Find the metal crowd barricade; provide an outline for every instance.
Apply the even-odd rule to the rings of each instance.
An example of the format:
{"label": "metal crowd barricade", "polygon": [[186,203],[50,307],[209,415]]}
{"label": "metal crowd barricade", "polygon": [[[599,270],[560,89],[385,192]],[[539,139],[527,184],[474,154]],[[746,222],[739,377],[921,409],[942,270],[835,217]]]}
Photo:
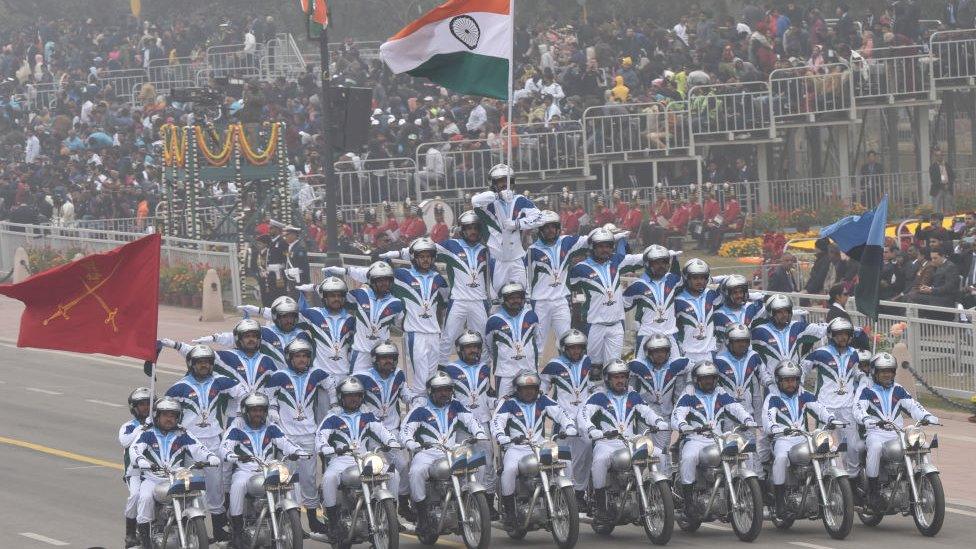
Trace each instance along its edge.
{"label": "metal crowd barricade", "polygon": [[61,86],[59,82],[41,82],[43,83],[29,84],[28,83],[26,97],[28,108],[33,111],[42,108],[50,108],[55,104],[61,92]]}
{"label": "metal crowd barricade", "polygon": [[692,132],[696,140],[717,138],[732,141],[739,135],[746,133],[748,137],[764,137],[751,135],[758,132],[771,139],[775,137],[775,130],[770,99],[769,84],[765,82],[736,83],[696,86],[689,91],[688,96]]}
{"label": "metal crowd barricade", "polygon": [[123,98],[127,100],[131,98],[134,90],[138,90],[147,80],[147,72],[143,69],[122,69],[118,70],[99,72],[96,77],[97,82],[100,88],[104,91],[106,87],[111,87],[114,92],[116,97]]}
{"label": "metal crowd barricade", "polygon": [[778,125],[801,125],[814,122],[851,119],[855,118],[852,80],[848,66],[843,63],[823,64],[815,69],[808,66],[772,70],[769,79],[774,121]]}
{"label": "metal crowd barricade", "polygon": [[950,84],[952,79],[971,79],[976,77],[976,30],[969,29],[936,32],[931,35],[929,45],[931,54],[934,59],[934,78],[937,84]]}
{"label": "metal crowd barricade", "polygon": [[612,104],[587,108],[583,115],[583,129],[586,142],[585,150],[588,157],[621,157],[668,156],[680,149],[687,149],[690,145],[690,133],[687,127],[688,113],[686,105],[681,104],[674,108],[669,108],[661,102],[650,103]]}
{"label": "metal crowd barricade", "polygon": [[467,190],[484,190],[488,183],[487,176],[492,166],[502,161],[506,153],[502,138],[492,143],[483,140],[464,140],[441,142],[422,143],[416,150],[417,182],[419,189],[425,196],[429,194],[442,194],[453,191],[460,196]]}
{"label": "metal crowd barricade", "polygon": [[851,73],[855,98],[858,107],[891,105],[897,101],[916,100],[936,101],[934,73],[932,69],[933,57],[921,51],[921,46],[906,46],[908,47],[875,48],[870,59],[851,59]]}
{"label": "metal crowd barricade", "polygon": [[[768,181],[770,202],[770,208],[773,210],[790,211],[801,208],[815,211],[826,204],[846,199],[842,195],[843,178],[839,176],[832,177],[776,180]],[[845,205],[849,202],[845,201]]]}
{"label": "metal crowd barricade", "polygon": [[[393,158],[389,159],[371,159],[355,161],[344,160],[335,163],[335,170],[338,181],[339,204],[346,210],[364,207],[375,207],[385,202],[401,202],[409,198],[415,201],[419,199],[415,183],[417,169],[413,160],[408,158]],[[318,206],[323,205],[325,188],[319,177],[312,185],[319,200]]]}
{"label": "metal crowd barricade", "polygon": [[148,82],[154,86],[157,92],[166,92],[177,88],[194,87],[196,82],[195,78],[197,72],[206,66],[205,62],[189,57],[181,57],[173,59],[159,59],[150,61],[147,71]]}
{"label": "metal crowd barricade", "polygon": [[583,148],[584,139],[582,125],[579,121],[570,120],[541,124],[518,124],[505,128],[502,133],[503,142],[514,129],[512,168],[518,174],[531,173],[543,179],[555,176],[579,175],[586,170]]}
{"label": "metal crowd barricade", "polygon": [[294,78],[304,73],[306,65],[301,53],[290,34],[279,33],[276,37],[265,44],[262,52],[260,66],[261,78],[266,81],[271,81],[281,77],[286,78]]}
{"label": "metal crowd barricade", "polygon": [[243,44],[233,44],[231,45],[221,45],[209,47],[206,53],[209,72],[210,77],[248,77],[260,75],[258,60],[261,53],[261,49],[256,48],[254,53],[245,53]]}

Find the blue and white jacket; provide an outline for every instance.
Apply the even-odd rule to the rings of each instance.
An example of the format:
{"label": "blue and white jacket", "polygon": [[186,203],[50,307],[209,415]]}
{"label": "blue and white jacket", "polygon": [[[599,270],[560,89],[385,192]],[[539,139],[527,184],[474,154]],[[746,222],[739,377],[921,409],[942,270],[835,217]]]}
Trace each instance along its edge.
{"label": "blue and white jacket", "polygon": [[541,391],[546,394],[551,394],[552,398],[568,413],[575,418],[579,408],[589,397],[595,389],[590,381],[591,361],[589,357],[584,354],[580,361],[574,362],[564,355],[559,355],[547,363],[543,368],[540,376],[542,384]]}
{"label": "blue and white jacket", "polygon": [[327,404],[330,399],[330,394],[334,389],[333,379],[326,371],[316,368],[308,369],[302,375],[289,368],[281,368],[269,377],[263,389],[270,401],[271,409],[269,413],[272,420],[281,427],[284,434],[291,436],[310,436],[315,434],[319,419],[323,416],[323,404]]}
{"label": "blue and white jacket", "polygon": [[[826,334],[826,324],[810,323],[800,320],[791,321],[786,327],[778,328],[772,320],[752,328],[752,344],[755,351],[761,355],[768,369],[775,368],[782,360],[798,360],[809,351],[812,346]],[[767,379],[772,379],[772,371]]]}
{"label": "blue and white jacket", "polygon": [[504,377],[516,375],[520,370],[527,369],[533,371],[538,371],[538,349],[535,335],[539,318],[528,303],[515,315],[510,315],[503,306],[494,314],[489,317],[486,324],[486,338],[495,366],[493,375]]}
{"label": "blue and white jacket", "polygon": [[403,321],[404,311],[404,303],[390,292],[383,296],[377,296],[370,286],[365,285],[347,292],[347,303],[355,319],[354,335],[352,349],[356,352],[369,354],[378,342],[390,338],[390,327]]}
{"label": "blue and white jacket", "polygon": [[916,422],[928,416],[930,422],[938,424],[938,418],[930,413],[899,384],[893,383],[891,387],[886,388],[875,383],[861,391],[859,400],[855,403],[853,415],[856,421],[867,428],[868,432],[882,429],[877,425],[883,421],[892,422],[899,426],[903,426],[902,414],[908,414]]}
{"label": "blue and white jacket", "polygon": [[[271,358],[280,365],[284,365],[284,359],[283,348],[296,339],[304,339],[311,342],[309,335],[298,325],[289,332],[284,332],[271,322],[261,327],[261,345],[259,352]],[[214,333],[211,337],[213,343],[229,348],[233,348],[237,345],[233,332]],[[266,314],[270,315],[270,308]],[[206,338],[201,338],[204,342]]]}
{"label": "blue and white jacket", "polygon": [[757,414],[763,401],[762,388],[766,385],[764,377],[764,364],[760,355],[751,349],[747,348],[746,353],[740,357],[735,356],[727,349],[715,355],[714,362],[719,372],[718,383],[741,404],[751,414]]}
{"label": "blue and white jacket", "polygon": [[129,453],[129,449],[139,437],[146,427],[145,424],[133,418],[121,425],[118,436],[119,442],[123,449],[123,474],[125,478],[132,476],[138,476],[140,473],[131,461]]}
{"label": "blue and white jacket", "polygon": [[560,430],[570,436],[577,435],[576,427],[572,418],[565,412],[561,406],[547,396],[540,394],[534,402],[529,403],[523,402],[514,396],[502,399],[496,409],[492,417],[491,428],[492,434],[501,447],[511,443],[512,439],[521,436],[535,443],[540,443],[544,438],[545,423],[547,419],[552,421],[559,426]]}
{"label": "blue and white jacket", "polygon": [[[215,374],[235,379],[241,383],[247,392],[257,391],[262,387],[267,377],[277,370],[280,363],[266,354],[259,351],[250,356],[243,351],[236,349],[231,349],[216,351],[216,359],[214,367]],[[176,342],[176,350],[185,358],[193,346],[182,342]],[[232,409],[236,412],[236,408]]]}
{"label": "blue and white jacket", "polygon": [[[402,302],[404,309],[403,330],[409,332],[439,334],[441,329],[437,313],[448,304],[450,289],[446,280],[434,268],[423,274],[412,266],[408,268],[394,268],[394,283],[391,293]],[[367,282],[366,274],[369,268],[363,267],[345,267],[350,277],[363,283]]]}
{"label": "blue and white jacket", "polygon": [[212,465],[219,465],[219,459],[203,444],[192,435],[180,428],[164,433],[156,427],[146,427],[129,449],[130,461],[134,466],[144,470],[142,475],[159,480],[165,478],[148,470],[153,465],[172,467],[188,467],[197,462],[208,462]]}
{"label": "blue and white jacket", "polygon": [[425,403],[418,405],[409,412],[401,428],[400,438],[403,442],[404,446],[412,451],[420,449],[423,443],[446,443],[455,442],[463,438],[458,433],[463,430],[473,437],[484,439],[486,434],[481,424],[468,409],[455,399],[441,407],[436,406],[428,399]]}
{"label": "blue and white jacket", "polygon": [[622,322],[626,318],[620,280],[622,274],[642,269],[643,256],[639,254],[614,254],[606,263],[599,263],[590,257],[573,266],[570,271],[570,282],[573,293],[583,293],[585,316],[587,324],[597,324],[610,325]]}
{"label": "blue and white jacket", "polygon": [[395,431],[399,430],[401,417],[400,404],[407,405],[406,395],[402,391],[406,383],[406,376],[402,369],[396,368],[390,375],[385,378],[373,367],[368,370],[355,374],[365,390],[363,405],[364,410],[372,413],[389,429]]}
{"label": "blue and white jacket", "polygon": [[347,448],[353,444],[361,448],[377,449],[382,446],[399,444],[397,439],[372,412],[359,411],[350,413],[340,408],[330,413],[322,422],[319,427],[316,438],[316,448],[320,454],[327,457],[333,455],[337,449]]}
{"label": "blue and white jacket", "polygon": [[677,333],[676,338],[683,352],[687,354],[693,353],[698,354],[714,352],[717,348],[714,325],[714,314],[721,303],[722,297],[718,291],[707,288],[696,296],[685,288],[675,298],[675,307],[677,322]]}
{"label": "blue and white jacket", "polygon": [[632,436],[645,430],[638,425],[638,420],[648,427],[656,427],[660,429],[667,429],[668,422],[657,414],[636,391],[630,390],[622,394],[617,394],[610,391],[597,392],[591,395],[580,409],[577,421],[581,431],[585,433],[589,439],[594,441],[604,438],[605,432],[615,430],[626,436]]}
{"label": "blue and white jacket", "polygon": [[681,277],[669,272],[659,279],[652,278],[646,273],[639,278],[624,291],[624,305],[626,310],[635,310],[635,319],[638,324],[637,336],[646,336],[657,334],[672,336],[677,332],[676,315],[674,306],[677,295],[681,288]]}
{"label": "blue and white jacket", "polygon": [[219,437],[237,414],[240,400],[248,394],[248,390],[237,380],[221,375],[212,375],[203,380],[196,379],[191,373],[179,380],[167,390],[166,395],[175,399],[179,402],[183,411],[182,426],[197,439],[204,440]]}
{"label": "blue and white jacket", "polygon": [[778,389],[770,392],[766,397],[763,407],[763,431],[770,436],[778,436],[788,429],[802,430],[807,431],[807,417],[810,416],[825,425],[836,418],[822,404],[817,401],[816,395],[799,387],[792,396],[782,394]]}
{"label": "blue and white jacket", "polygon": [[671,428],[687,435],[689,439],[708,443],[712,439],[700,434],[691,434],[692,430],[707,426],[718,430],[721,424],[729,421],[747,425],[757,425],[752,416],[730,395],[723,389],[718,387],[709,393],[705,393],[693,386],[689,386],[676,404],[671,416]]}
{"label": "blue and white jacket", "polygon": [[231,427],[223,438],[220,450],[220,457],[225,461],[237,463],[237,469],[254,472],[260,470],[260,466],[253,461],[245,462],[238,462],[236,458],[240,454],[259,458],[263,461],[278,459],[298,452],[302,449],[290,440],[277,425],[265,423],[262,427],[255,429],[242,422],[241,425]]}
{"label": "blue and white jacket", "polygon": [[[542,213],[531,200],[520,194],[511,194],[511,199],[507,200],[499,193],[492,191],[485,191],[472,196],[472,205],[476,213],[488,230],[488,245],[493,260],[505,262],[515,261],[523,258],[526,253],[522,242],[521,232],[539,227],[542,223]],[[514,226],[507,229],[504,220],[514,221]]]}
{"label": "blue and white jacket", "polygon": [[731,308],[726,302],[715,311],[713,320],[715,333],[719,346],[724,347],[726,343],[726,332],[728,326],[738,323],[751,328],[766,320],[761,314],[763,314],[764,305],[761,299],[755,301],[749,302],[737,308]]}
{"label": "blue and white jacket", "polygon": [[567,279],[569,271],[569,264],[575,254],[588,246],[588,238],[584,236],[574,236],[560,235],[552,245],[538,239],[531,244],[525,258],[527,277],[529,281],[529,296],[535,301],[543,301],[566,300],[570,295]]}
{"label": "blue and white jacket", "polygon": [[[462,239],[455,238],[436,244],[437,248],[436,261],[443,263],[446,268],[447,279],[450,289],[450,299],[457,301],[485,301],[489,299],[487,289],[490,285],[489,278],[489,255],[488,248],[479,242],[473,245]],[[400,259],[410,260],[409,248],[402,248],[400,252]]]}
{"label": "blue and white jacket", "polygon": [[315,350],[313,367],[327,371],[331,375],[348,375],[351,371],[349,356],[351,350],[356,328],[356,318],[344,309],[337,313],[333,313],[324,307],[308,307],[302,292],[299,301],[301,326],[310,334]]}
{"label": "blue and white jacket", "polygon": [[670,359],[660,366],[656,366],[651,362],[650,357],[646,357],[642,360],[634,360],[628,363],[631,374],[632,386],[658,414],[664,417],[670,417],[677,396],[682,394],[686,385],[691,365],[689,359],[685,358]]}
{"label": "blue and white jacket", "polygon": [[460,359],[439,368],[451,377],[454,383],[454,398],[467,408],[479,422],[487,423],[490,418],[493,406],[492,399],[488,394],[491,377],[491,367],[482,361],[471,365]]}
{"label": "blue and white jacket", "polygon": [[813,391],[821,403],[831,409],[849,409],[854,403],[854,396],[859,384],[859,380],[863,375],[858,366],[859,365],[857,349],[849,346],[843,351],[838,350],[832,342],[809,353],[800,364],[805,379],[813,371],[817,372]]}

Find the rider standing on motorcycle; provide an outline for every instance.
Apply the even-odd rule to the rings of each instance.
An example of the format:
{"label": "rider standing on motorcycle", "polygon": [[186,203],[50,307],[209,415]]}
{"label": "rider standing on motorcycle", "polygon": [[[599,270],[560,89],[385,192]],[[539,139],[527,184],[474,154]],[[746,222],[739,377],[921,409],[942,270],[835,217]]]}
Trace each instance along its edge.
{"label": "rider standing on motorcycle", "polygon": [[623,350],[625,312],[620,277],[627,272],[641,270],[644,258],[642,254],[614,254],[615,238],[611,232],[601,228],[593,231],[588,236],[591,252],[589,257],[573,266],[570,271],[571,287],[574,293],[584,294],[585,320],[588,325],[588,344],[587,353],[592,362],[594,369],[598,372],[609,363],[620,358]]}
{"label": "rider standing on motorcycle", "polygon": [[[206,462],[209,468],[217,468],[221,461],[203,444],[192,435],[180,427],[184,409],[177,400],[165,396],[155,402],[152,426],[145,429],[129,450],[130,458],[136,467],[144,471],[139,493],[137,520],[137,527],[140,541],[144,549],[150,549],[150,522],[154,519],[155,503],[154,489],[158,483],[166,481],[166,477],[158,474],[162,467],[192,466],[197,462]],[[222,490],[218,486],[216,492],[222,503]]]}
{"label": "rider standing on motorcycle", "polygon": [[[228,410],[236,410],[235,404],[249,392],[238,380],[213,373],[216,356],[212,349],[204,345],[197,345],[190,348],[186,356],[188,374],[167,390],[166,395],[179,403],[183,407],[182,424],[188,432],[215,454],[219,451],[221,437],[225,428],[230,425],[233,414],[228,414]],[[224,528],[227,521],[224,498],[224,479],[230,475],[230,469],[213,468],[205,470],[207,508],[211,514],[215,539],[225,541],[226,536]]]}
{"label": "rider standing on motorcycle", "polygon": [[141,479],[141,473],[130,460],[128,451],[130,447],[139,437],[145,428],[150,408],[150,393],[148,388],[140,387],[131,392],[128,398],[129,409],[132,419],[126,422],[120,427],[118,437],[123,450],[124,474],[123,480],[128,488],[129,493],[124,510],[125,526],[125,539],[126,547],[132,547],[139,543],[136,534],[136,521],[137,509]]}
{"label": "rider standing on motorcycle", "polygon": [[[289,439],[277,425],[267,423],[270,401],[264,393],[251,393],[242,400],[241,405],[243,420],[240,425],[231,427],[226,434],[221,445],[220,454],[227,463],[237,463],[237,467],[232,476],[230,491],[230,502],[231,546],[242,549],[244,545],[244,500],[251,477],[262,469],[254,461],[254,457],[264,460],[279,459],[283,456],[287,456],[291,459],[314,462],[308,453]],[[309,507],[310,517],[317,507]]]}
{"label": "rider standing on motorcycle", "polygon": [[765,366],[762,376],[764,384],[768,387],[774,386],[773,369],[783,360],[798,360],[826,334],[826,324],[809,323],[804,320],[794,320],[792,300],[787,296],[782,294],[775,294],[767,299],[765,306],[766,321],[751,330],[754,350],[763,358]]}
{"label": "rider standing on motorcycle", "polygon": [[675,300],[675,308],[677,319],[678,340],[683,356],[695,364],[704,361],[710,361],[716,348],[716,342],[714,322],[714,314],[723,299],[718,291],[706,288],[710,278],[710,266],[704,261],[695,257],[686,262],[682,270],[682,288]]}
{"label": "rider standing on motorcycle", "polygon": [[[238,308],[249,314],[262,314],[271,321],[260,329],[261,341],[260,352],[269,356],[280,364],[284,363],[283,349],[293,340],[298,338],[309,339],[308,334],[298,326],[299,314],[299,305],[294,299],[288,296],[282,296],[275,299],[269,308],[260,308],[249,304]],[[213,343],[227,347],[234,347],[236,338],[234,332],[221,332],[191,340],[195,344],[208,344]]]}
{"label": "rider standing on motorcycle", "polygon": [[372,365],[371,351],[379,342],[390,339],[390,326],[402,322],[404,311],[403,301],[393,295],[391,291],[394,281],[394,270],[387,262],[379,261],[371,264],[365,271],[365,277],[368,284],[347,292],[348,306],[355,319],[355,325],[350,362],[353,372],[367,371]]}
{"label": "rider standing on motorcycle", "polygon": [[638,327],[635,342],[635,359],[640,360],[644,359],[645,347],[644,343],[650,336],[659,335],[669,338],[672,358],[678,358],[678,345],[675,339],[677,329],[674,305],[675,299],[681,288],[681,277],[670,271],[674,256],[682,252],[673,252],[663,246],[655,244],[647,247],[643,255],[645,274],[633,282],[624,292],[624,304],[627,311],[636,307],[635,317]]}
{"label": "rider standing on motorcycle", "polygon": [[[585,355],[587,340],[585,334],[573,328],[559,339],[559,355],[548,363],[541,372],[542,384],[542,393],[551,395],[570,418],[577,418],[582,405],[594,391],[590,379],[591,366],[589,357]],[[585,509],[585,492],[588,482],[592,456],[591,444],[580,436],[571,438],[568,442],[571,454],[571,471],[579,509]]]}
{"label": "rider standing on motorcycle", "polygon": [[[680,454],[680,473],[683,497],[686,502],[692,502],[698,464],[701,450],[715,442],[701,432],[718,429],[724,420],[733,420],[749,428],[755,428],[757,424],[752,417],[734,397],[718,386],[719,369],[710,361],[703,361],[694,365],[691,372],[693,387],[689,387],[677,402],[671,417],[671,427],[682,435],[684,439]],[[695,513],[690,505],[685,505],[685,513]]]}
{"label": "rider standing on motorcycle", "polygon": [[[456,339],[455,346],[459,359],[439,368],[453,379],[455,398],[463,404],[481,424],[485,431],[489,431],[494,398],[490,396],[491,367],[483,361],[483,339],[480,333],[470,330],[463,333]],[[485,486],[487,499],[493,518],[497,513],[494,503],[496,483],[496,473],[491,442],[486,441],[471,449],[485,453],[486,463],[479,473],[479,481]]]}
{"label": "rider standing on motorcycle", "polygon": [[[638,392],[630,389],[630,371],[626,363],[618,359],[610,362],[604,368],[604,379],[606,391],[592,394],[581,408],[577,422],[593,445],[593,455],[590,475],[594,499],[592,503],[595,519],[604,520],[607,508],[606,489],[607,476],[613,452],[625,447],[625,443],[617,437],[624,436],[630,437],[640,432],[637,424],[638,418],[653,431],[668,428],[668,422],[657,414],[644,400]],[[660,457],[661,450],[655,446],[654,455]]]}
{"label": "rider standing on motorcycle", "polygon": [[[449,361],[456,339],[467,329],[484,335],[489,309],[488,279],[489,257],[488,248],[481,243],[481,221],[474,211],[469,210],[462,213],[458,218],[457,224],[460,230],[461,238],[452,238],[436,244],[436,260],[444,264],[450,289],[450,300],[440,344],[440,362],[445,363]],[[405,259],[409,257],[409,247],[380,254],[380,259]]]}
{"label": "rider standing on motorcycle", "polygon": [[938,424],[938,418],[930,413],[899,384],[895,382],[897,364],[895,358],[889,353],[883,352],[875,355],[872,359],[872,376],[874,383],[863,390],[854,407],[853,414],[857,422],[867,429],[865,470],[868,481],[867,491],[871,508],[880,512],[882,505],[879,482],[880,466],[883,445],[886,441],[897,438],[898,433],[889,427],[889,423],[899,426],[903,425],[902,414],[908,414],[916,421],[925,424]]}
{"label": "rider standing on motorcycle", "polygon": [[[337,387],[340,409],[335,410],[322,421],[317,434],[316,441],[318,452],[328,460],[322,479],[322,489],[323,501],[333,540],[338,540],[343,536],[337,501],[337,494],[342,472],[356,464],[353,456],[345,455],[353,444],[362,447],[376,447],[376,440],[390,448],[399,448],[400,444],[394,436],[372,412],[361,410],[365,395],[365,388],[356,377],[351,376],[342,381]],[[396,472],[394,470],[392,483],[397,484]]]}
{"label": "rider standing on motorcycle", "polygon": [[474,195],[471,200],[475,212],[485,224],[489,232],[487,244],[492,261],[490,265],[490,278],[496,293],[500,291],[501,286],[511,281],[516,281],[525,286],[527,281],[524,259],[526,253],[522,238],[522,232],[537,228],[542,224],[542,213],[531,200],[520,194],[516,194],[512,188],[515,182],[514,171],[507,164],[497,164],[489,170],[489,190]]}
{"label": "rider standing on motorcycle", "polygon": [[442,371],[437,371],[426,381],[427,400],[411,410],[401,428],[400,438],[408,450],[414,453],[409,469],[410,492],[417,518],[417,529],[426,528],[428,518],[426,484],[431,464],[444,456],[442,450],[431,448],[434,443],[443,444],[453,442],[458,436],[458,431],[464,429],[478,441],[487,440],[487,436],[481,424],[465,406],[454,398],[454,382],[448,374]]}
{"label": "rider standing on motorcycle", "polygon": [[531,306],[527,303],[525,286],[518,282],[510,282],[503,285],[498,292],[503,304],[498,311],[489,317],[486,329],[486,336],[494,363],[494,372],[496,394],[500,397],[508,396],[512,390],[512,382],[516,374],[523,370],[538,371],[538,351],[535,333],[538,323],[538,318]]}
{"label": "rider standing on motorcycle", "polygon": [[[673,338],[660,334],[654,334],[644,340],[643,358],[631,361],[628,365],[633,387],[656,413],[663,418],[670,418],[676,401],[685,390],[691,362],[686,358],[674,356]],[[651,435],[656,448],[666,449],[670,445],[671,435],[670,431],[660,431]],[[663,451],[661,457],[663,470],[667,471],[670,463],[669,452]]]}
{"label": "rider standing on motorcycle", "polygon": [[[727,344],[723,350],[715,355],[714,362],[719,372],[719,385],[737,400],[752,417],[757,418],[762,415],[763,391],[764,383],[761,377],[764,364],[760,355],[751,349],[751,332],[746,325],[735,323],[727,326],[725,332]],[[751,431],[745,437],[756,442],[757,450],[751,459],[761,462],[769,459],[769,450],[767,442],[761,437],[756,441],[755,432]],[[753,469],[761,472],[762,468],[753,463]]]}
{"label": "rider standing on motorcycle", "polygon": [[301,326],[307,329],[316,347],[314,368],[323,370],[334,376],[346,376],[351,371],[350,354],[357,320],[346,310],[347,286],[344,280],[338,277],[326,277],[318,286],[304,285],[298,288],[300,290],[316,288],[325,307],[308,307],[303,295],[299,301],[299,309],[301,316]]}
{"label": "rider standing on motorcycle", "polygon": [[[333,378],[324,370],[312,367],[315,353],[311,344],[303,339],[295,339],[284,349],[287,368],[278,370],[269,378],[264,390],[270,399],[271,419],[289,439],[310,456],[315,455],[315,438],[319,419],[324,416],[323,410],[328,410],[333,391]],[[320,501],[318,487],[316,483],[316,461],[307,457],[298,461],[296,467],[299,477],[302,502],[308,517],[309,527],[313,533],[324,533],[324,527],[319,521],[316,513]]]}
{"label": "rider standing on motorcycle", "polygon": [[761,297],[754,301],[750,301],[748,280],[744,276],[737,274],[732,274],[723,279],[720,286],[723,296],[722,305],[716,311],[714,315],[715,332],[720,348],[727,344],[727,332],[729,327],[734,324],[741,324],[748,327],[752,327],[754,323],[760,321],[764,305]]}
{"label": "rider standing on motorcycle", "polygon": [[519,461],[522,457],[532,454],[532,449],[525,442],[530,441],[537,444],[543,440],[545,421],[548,419],[559,425],[562,433],[568,437],[578,436],[578,432],[573,420],[555,401],[541,394],[541,377],[532,370],[523,370],[514,378],[515,394],[501,400],[492,418],[492,433],[503,452],[503,464],[500,485],[501,499],[505,520],[509,527],[514,526],[515,508],[515,492]]}
{"label": "rider standing on motorcycle", "polygon": [[807,355],[800,365],[805,377],[816,371],[816,379],[814,392],[821,403],[839,420],[847,424],[840,434],[847,443],[845,458],[846,468],[852,479],[859,478],[860,464],[860,453],[863,443],[858,433],[853,415],[854,397],[861,374],[857,350],[850,346],[854,332],[854,328],[850,321],[839,316],[829,323],[827,328],[830,342]]}
{"label": "rider standing on motorcycle", "polygon": [[[398,435],[401,419],[400,404],[407,404],[402,390],[406,384],[406,374],[398,367],[399,351],[396,345],[390,340],[385,340],[378,343],[372,351],[373,366],[368,370],[353,375],[364,386],[364,410],[372,413],[394,436]],[[405,451],[401,448],[389,452],[388,457],[398,474],[399,513],[410,523],[415,519],[410,513],[409,499],[408,462]]]}
{"label": "rider standing on motorcycle", "polygon": [[834,416],[818,401],[816,395],[803,389],[801,385],[801,368],[793,361],[783,361],[776,368],[774,373],[777,386],[766,398],[763,407],[763,432],[774,440],[773,449],[772,480],[777,516],[783,517],[785,510],[785,486],[789,461],[789,452],[795,445],[805,443],[806,439],[799,435],[783,435],[786,430],[798,430],[807,431],[807,416],[812,415],[825,424],[830,424],[835,420]]}

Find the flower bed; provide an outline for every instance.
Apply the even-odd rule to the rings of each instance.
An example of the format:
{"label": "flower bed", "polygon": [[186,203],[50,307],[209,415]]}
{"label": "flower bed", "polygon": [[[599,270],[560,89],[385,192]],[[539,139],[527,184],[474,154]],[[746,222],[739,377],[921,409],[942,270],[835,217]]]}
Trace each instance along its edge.
{"label": "flower bed", "polygon": [[66,250],[60,250],[52,248],[48,246],[42,247],[34,247],[26,249],[29,267],[31,273],[39,273],[71,262],[76,254],[80,253],[85,256],[85,250],[78,248],[70,248]]}
{"label": "flower bed", "polygon": [[231,283],[229,268],[216,267],[203,263],[190,264],[162,265],[160,272],[160,303],[189,307],[199,307],[202,299],[203,281],[207,271],[211,268],[216,269],[222,288],[229,288]]}
{"label": "flower bed", "polygon": [[782,252],[783,247],[788,240],[800,238],[818,238],[818,233],[812,231],[801,233],[790,233],[786,234],[774,232],[768,232],[759,237],[741,238],[723,243],[718,254],[721,257],[737,258],[765,256]]}

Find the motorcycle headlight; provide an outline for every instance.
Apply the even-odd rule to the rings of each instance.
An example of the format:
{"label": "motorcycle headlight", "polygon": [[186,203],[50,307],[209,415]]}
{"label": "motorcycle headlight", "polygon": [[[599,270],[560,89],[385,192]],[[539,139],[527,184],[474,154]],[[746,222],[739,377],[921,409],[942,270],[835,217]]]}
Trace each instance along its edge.
{"label": "motorcycle headlight", "polygon": [[726,453],[731,453],[730,448],[734,447],[737,453],[741,452],[745,448],[746,442],[744,437],[737,433],[732,433],[725,436],[723,441],[724,451]]}
{"label": "motorcycle headlight", "polygon": [[363,459],[363,470],[364,474],[382,474],[386,469],[386,463],[384,459],[381,455],[374,453],[368,453]]}
{"label": "motorcycle headlight", "polygon": [[451,455],[452,463],[461,460],[466,461],[472,457],[473,451],[468,447],[464,446],[456,448],[451,451]]}
{"label": "motorcycle headlight", "polygon": [[914,448],[922,447],[926,444],[927,440],[925,433],[920,427],[911,427],[906,430],[906,440],[909,447]]}
{"label": "motorcycle headlight", "polygon": [[814,433],[813,438],[814,448],[819,452],[828,450],[833,447],[833,439],[830,433],[821,430]]}
{"label": "motorcycle headlight", "polygon": [[193,480],[193,476],[189,470],[185,469],[179,471],[174,475],[177,483],[183,483],[183,489],[188,491]]}
{"label": "motorcycle headlight", "polygon": [[648,436],[640,436],[635,438],[633,442],[634,448],[634,458],[646,458],[653,455],[654,446],[653,439]]}

